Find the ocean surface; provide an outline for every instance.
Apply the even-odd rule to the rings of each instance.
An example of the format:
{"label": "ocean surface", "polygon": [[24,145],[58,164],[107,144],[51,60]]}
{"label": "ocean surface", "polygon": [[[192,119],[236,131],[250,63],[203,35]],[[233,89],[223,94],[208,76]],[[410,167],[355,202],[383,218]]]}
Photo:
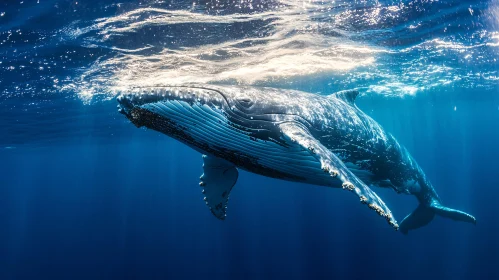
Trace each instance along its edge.
{"label": "ocean surface", "polygon": [[[0,279],[93,279],[440,279],[499,279],[499,1],[417,0],[410,1],[178,0],[172,1],[1,0],[0,5]],[[158,132],[137,128],[116,111],[116,95],[135,86],[163,85],[188,82],[266,86],[294,89],[326,95],[339,90],[357,88],[361,93],[356,104],[405,145],[427,174],[445,205],[474,214],[476,226],[437,217],[427,226],[411,232],[406,236],[392,229],[350,195],[340,190],[275,180],[242,171],[230,198],[226,221],[217,220],[206,207],[198,184],[202,169],[201,154]],[[386,189],[376,189],[399,221],[418,206],[415,198]]]}

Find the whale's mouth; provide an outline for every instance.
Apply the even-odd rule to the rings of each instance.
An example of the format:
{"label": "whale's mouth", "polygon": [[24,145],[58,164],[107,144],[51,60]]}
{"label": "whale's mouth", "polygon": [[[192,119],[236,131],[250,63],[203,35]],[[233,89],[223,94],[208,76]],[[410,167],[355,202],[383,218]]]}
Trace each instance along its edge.
{"label": "whale's mouth", "polygon": [[137,127],[144,127],[158,131],[166,135],[179,140],[191,146],[197,147],[209,145],[209,138],[216,134],[217,125],[223,123],[227,123],[227,117],[225,113],[228,103],[223,94],[219,91],[205,87],[181,86],[170,86],[166,87],[158,87],[136,88],[121,94],[117,97],[118,105],[118,111],[123,114]]}

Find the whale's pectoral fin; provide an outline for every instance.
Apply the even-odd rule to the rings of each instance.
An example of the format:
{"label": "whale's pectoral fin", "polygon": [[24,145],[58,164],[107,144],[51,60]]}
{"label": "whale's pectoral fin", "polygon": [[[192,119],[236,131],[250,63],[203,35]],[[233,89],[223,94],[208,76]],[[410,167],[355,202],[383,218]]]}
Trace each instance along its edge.
{"label": "whale's pectoral fin", "polygon": [[226,216],[226,210],[230,192],[237,180],[238,176],[238,171],[234,164],[222,159],[212,156],[203,155],[203,162],[204,160],[203,169],[204,173],[200,178],[200,185],[203,189],[204,199],[210,210],[216,217],[223,220]]}
{"label": "whale's pectoral fin", "polygon": [[332,180],[334,178],[341,180],[343,188],[357,194],[363,204],[367,204],[369,208],[374,210],[388,221],[390,225],[396,229],[398,229],[398,225],[391,212],[389,209],[377,194],[373,191],[349,170],[341,160],[332,152],[324,146],[316,139],[311,135],[307,129],[298,124],[292,123],[283,123],[280,126],[282,132],[285,139],[294,143],[296,143],[309,151],[315,158],[321,162],[322,169],[326,172],[330,174]]}

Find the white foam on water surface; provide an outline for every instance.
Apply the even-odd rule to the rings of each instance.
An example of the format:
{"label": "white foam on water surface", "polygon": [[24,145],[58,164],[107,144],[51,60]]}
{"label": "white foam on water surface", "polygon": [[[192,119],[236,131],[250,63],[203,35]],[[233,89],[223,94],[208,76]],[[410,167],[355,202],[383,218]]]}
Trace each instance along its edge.
{"label": "white foam on water surface", "polygon": [[[154,8],[140,8],[111,17],[98,19],[87,27],[67,30],[66,35],[84,39],[90,45],[105,46],[113,51],[113,55],[97,59],[91,67],[82,70],[80,76],[70,83],[61,84],[60,89],[76,91],[81,100],[87,102],[98,96],[104,98],[113,98],[117,93],[139,86],[155,86],[188,83],[204,83],[277,86],[293,87],[293,83],[298,80],[314,83],[319,78],[330,77],[330,85],[338,89],[365,87],[372,93],[395,96],[415,95],[423,91],[443,86],[449,86],[464,79],[474,79],[473,75],[469,76],[455,63],[472,64],[483,55],[483,48],[497,46],[497,32],[489,31],[476,32],[476,36],[484,36],[490,39],[478,44],[468,44],[452,37],[444,38],[430,38],[406,48],[391,48],[382,44],[374,44],[368,40],[383,29],[355,30],[359,26],[376,26],[397,18],[409,7],[402,5],[383,6],[375,3],[365,9],[357,9],[349,6],[349,2],[298,1],[287,0],[281,2],[272,9],[246,14],[217,14],[195,9],[173,10]],[[113,44],[122,39],[135,41],[131,46]],[[139,44],[143,33],[153,36],[153,40]],[[421,24],[415,22],[404,27],[411,30],[418,29]],[[248,34],[236,34],[234,26],[246,26],[240,30]],[[440,56],[456,63],[435,62]],[[163,31],[156,34],[146,33],[153,28]],[[487,76],[490,80],[498,74],[494,72]],[[181,41],[190,42],[182,46]],[[359,39],[361,33],[364,40]]]}

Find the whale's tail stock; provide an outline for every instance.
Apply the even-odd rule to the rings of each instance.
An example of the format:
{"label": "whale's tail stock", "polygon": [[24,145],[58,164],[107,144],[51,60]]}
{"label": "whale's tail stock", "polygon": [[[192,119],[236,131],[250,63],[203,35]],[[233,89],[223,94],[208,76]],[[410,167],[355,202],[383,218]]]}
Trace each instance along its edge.
{"label": "whale's tail stock", "polygon": [[403,234],[407,234],[409,230],[413,230],[426,225],[433,219],[436,214],[442,217],[449,218],[453,220],[466,222],[476,224],[476,219],[471,215],[465,212],[458,210],[446,207],[440,204],[439,199],[431,199],[431,203],[421,203],[414,211],[404,218],[400,225],[400,230]]}

